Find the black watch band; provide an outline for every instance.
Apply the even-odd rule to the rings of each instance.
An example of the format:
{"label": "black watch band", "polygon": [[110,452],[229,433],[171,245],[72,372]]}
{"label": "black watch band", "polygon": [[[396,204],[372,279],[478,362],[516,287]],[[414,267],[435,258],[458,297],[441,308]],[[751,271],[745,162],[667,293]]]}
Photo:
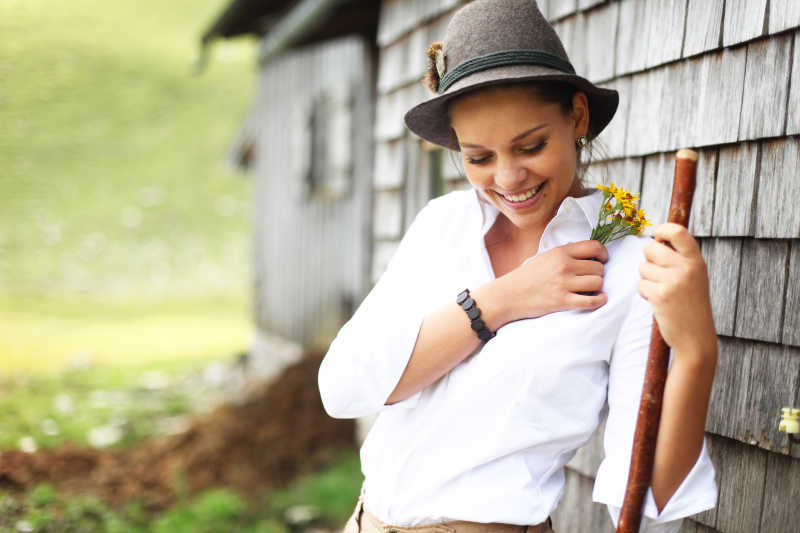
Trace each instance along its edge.
{"label": "black watch band", "polygon": [[471,322],[471,328],[474,330],[481,341],[485,342],[494,337],[496,333],[489,330],[484,321],[480,318],[481,312],[474,299],[470,297],[469,289],[466,289],[457,295],[456,301],[464,310]]}

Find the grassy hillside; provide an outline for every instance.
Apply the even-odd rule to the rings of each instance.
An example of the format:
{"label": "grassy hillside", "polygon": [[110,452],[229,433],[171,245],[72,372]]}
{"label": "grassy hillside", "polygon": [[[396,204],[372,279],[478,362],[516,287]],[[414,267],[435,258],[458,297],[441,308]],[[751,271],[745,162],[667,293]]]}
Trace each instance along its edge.
{"label": "grassy hillside", "polygon": [[[26,360],[31,353],[58,358],[80,350],[83,345],[105,345],[103,360],[169,352],[193,353],[208,334],[214,350],[234,349],[249,341],[247,302],[249,285],[249,180],[223,167],[223,155],[245,114],[254,84],[254,43],[245,41],[216,45],[205,73],[195,77],[190,69],[199,51],[199,35],[225,4],[224,0],[108,2],[90,0],[56,3],[43,0],[0,0],[0,332],[0,369],[37,367],[37,363]],[[220,343],[219,332],[207,326],[217,320],[229,334]],[[121,345],[136,340],[136,354]],[[196,317],[195,326],[187,326],[185,316]]]}

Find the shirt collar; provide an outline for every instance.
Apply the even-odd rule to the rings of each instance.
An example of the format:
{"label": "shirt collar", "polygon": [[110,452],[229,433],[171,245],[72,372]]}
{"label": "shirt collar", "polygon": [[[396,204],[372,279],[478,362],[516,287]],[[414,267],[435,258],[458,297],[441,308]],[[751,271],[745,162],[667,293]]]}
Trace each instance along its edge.
{"label": "shirt collar", "polygon": [[[554,218],[572,218],[587,224],[590,230],[596,225],[603,198],[602,192],[598,189],[584,189],[586,193],[583,197],[566,196],[560,205]],[[481,217],[481,238],[485,236],[496,220],[499,210],[483,196],[479,189],[473,187],[474,192]],[[570,206],[577,206],[579,209],[571,209]]]}

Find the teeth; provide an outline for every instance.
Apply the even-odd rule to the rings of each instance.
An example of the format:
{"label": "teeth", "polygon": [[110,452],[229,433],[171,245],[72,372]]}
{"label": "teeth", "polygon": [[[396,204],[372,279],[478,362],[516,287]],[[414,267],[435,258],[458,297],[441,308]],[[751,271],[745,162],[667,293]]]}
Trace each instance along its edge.
{"label": "teeth", "polygon": [[541,184],[535,188],[530,190],[526,193],[513,195],[501,195],[505,198],[513,202],[520,202],[528,199],[535,195],[541,187],[543,185]]}

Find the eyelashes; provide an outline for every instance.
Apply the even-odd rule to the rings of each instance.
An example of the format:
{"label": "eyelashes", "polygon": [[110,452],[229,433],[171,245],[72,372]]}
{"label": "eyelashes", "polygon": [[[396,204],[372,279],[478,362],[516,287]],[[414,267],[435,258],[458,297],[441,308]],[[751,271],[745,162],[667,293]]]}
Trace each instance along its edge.
{"label": "eyelashes", "polygon": [[[537,145],[527,148],[521,148],[519,152],[526,155],[531,155],[536,153],[543,149],[548,142],[544,141]],[[483,164],[487,162],[491,159],[492,155],[488,155],[481,158],[475,158],[467,156],[467,161],[471,164],[475,165],[479,165]]]}

